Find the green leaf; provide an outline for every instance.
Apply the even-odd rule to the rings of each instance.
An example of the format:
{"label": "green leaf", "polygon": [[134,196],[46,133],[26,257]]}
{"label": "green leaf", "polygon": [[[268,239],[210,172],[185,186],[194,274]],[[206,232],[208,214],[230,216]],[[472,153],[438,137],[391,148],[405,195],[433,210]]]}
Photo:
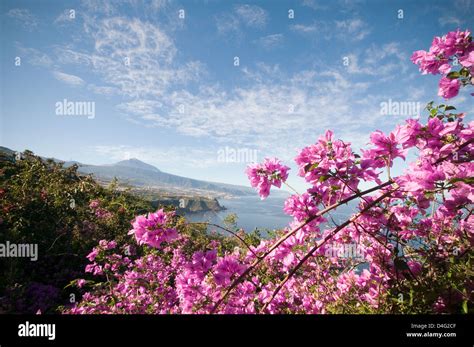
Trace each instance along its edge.
{"label": "green leaf", "polygon": [[467,302],[468,304],[467,300],[464,300],[462,304],[463,313],[466,314],[468,313],[468,307]]}
{"label": "green leaf", "polygon": [[458,182],[463,182],[470,185],[474,184],[474,177],[469,177],[461,178],[457,177],[459,178],[453,178],[448,182],[452,184]]}
{"label": "green leaf", "polygon": [[444,111],[455,110],[457,109],[453,106],[446,106],[445,109],[446,110]]}
{"label": "green leaf", "polygon": [[319,182],[324,182],[331,177],[327,175],[324,175],[319,178]]}
{"label": "green leaf", "polygon": [[305,171],[306,173],[313,170],[318,167],[319,163],[315,163],[313,164],[307,164],[304,169],[305,169]]}
{"label": "green leaf", "polygon": [[459,74],[463,77],[467,77],[466,78],[469,76],[469,72],[467,68],[462,68],[459,72],[461,73]]}
{"label": "green leaf", "polygon": [[460,77],[460,73],[458,71],[455,71],[448,73],[446,77],[450,79],[455,79]]}

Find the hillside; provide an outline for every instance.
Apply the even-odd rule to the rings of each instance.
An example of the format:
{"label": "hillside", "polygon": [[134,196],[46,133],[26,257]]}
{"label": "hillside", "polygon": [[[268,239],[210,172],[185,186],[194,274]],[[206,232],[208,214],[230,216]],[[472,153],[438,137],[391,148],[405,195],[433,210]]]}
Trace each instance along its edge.
{"label": "hillside", "polygon": [[[218,183],[203,181],[175,175],[163,172],[153,166],[136,159],[129,159],[110,165],[91,165],[79,163],[73,163],[79,166],[78,171],[84,173],[92,175],[100,180],[110,181],[115,177],[122,184],[143,188],[160,189],[176,194],[191,193],[199,195],[208,195],[212,196],[233,195],[237,196],[248,195],[253,195],[254,191],[249,187]],[[66,162],[65,167],[73,164]]]}
{"label": "hillside", "polygon": [[[53,159],[57,162],[62,162],[64,167],[69,167],[73,165],[78,165],[78,172],[85,174],[92,174],[97,181],[107,183],[117,177],[121,186],[127,186],[150,190],[150,192],[165,192],[177,195],[186,195],[216,197],[254,195],[255,193],[253,189],[249,187],[220,183],[198,180],[171,174],[164,172],[153,166],[137,159],[133,158],[108,165],[93,165],[82,163],[75,161],[65,161],[58,159]],[[15,154],[15,151],[5,147],[0,147],[0,151],[10,156]]]}

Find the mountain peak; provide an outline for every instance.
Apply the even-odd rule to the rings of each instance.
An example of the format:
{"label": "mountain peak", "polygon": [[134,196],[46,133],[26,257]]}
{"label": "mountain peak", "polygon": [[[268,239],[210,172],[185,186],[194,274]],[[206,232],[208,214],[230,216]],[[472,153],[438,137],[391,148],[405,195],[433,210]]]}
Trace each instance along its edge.
{"label": "mountain peak", "polygon": [[155,167],[140,160],[136,158],[130,158],[132,159],[123,160],[118,162],[114,164],[114,166],[118,166],[134,168],[159,172],[160,170]]}

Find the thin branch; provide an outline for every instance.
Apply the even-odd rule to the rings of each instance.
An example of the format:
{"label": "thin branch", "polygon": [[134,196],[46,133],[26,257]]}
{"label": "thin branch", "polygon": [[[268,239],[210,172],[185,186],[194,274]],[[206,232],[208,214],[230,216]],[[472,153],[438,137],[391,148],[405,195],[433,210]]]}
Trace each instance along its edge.
{"label": "thin branch", "polygon": [[258,258],[238,277],[234,280],[224,294],[216,303],[210,313],[215,313],[217,309],[223,301],[227,298],[230,293],[248,274],[252,272],[254,268],[258,265],[270,254],[285,241],[294,234],[309,223],[317,218],[334,209],[341,205],[345,204],[357,198],[370,193],[378,190],[394,183],[393,181],[388,181],[379,185],[353,195],[339,202],[337,202],[329,206],[310,217],[302,224],[296,228],[288,232],[284,235],[267,250],[262,256]]}
{"label": "thin branch", "polygon": [[252,254],[258,258],[259,258],[257,254],[252,250],[250,245],[248,245],[246,241],[235,232],[216,224],[208,222],[194,222],[190,223],[186,223],[186,225],[203,224],[210,226],[216,227],[228,232],[240,240],[247,248]]}
{"label": "thin branch", "polygon": [[285,278],[278,286],[273,293],[269,301],[263,306],[262,311],[264,311],[273,300],[278,293],[282,288],[288,281],[311,256],[323,245],[337,234],[337,233],[348,225],[352,223],[357,219],[363,214],[369,210],[374,206],[384,199],[392,194],[396,189],[394,189],[385,193],[368,205],[361,211],[336,228],[319,243],[310,250],[290,272]]}

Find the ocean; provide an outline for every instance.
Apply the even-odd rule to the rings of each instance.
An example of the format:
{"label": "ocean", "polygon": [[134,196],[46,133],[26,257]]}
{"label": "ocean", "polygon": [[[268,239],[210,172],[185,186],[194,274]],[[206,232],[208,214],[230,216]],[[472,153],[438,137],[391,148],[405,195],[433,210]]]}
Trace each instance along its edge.
{"label": "ocean", "polygon": [[[184,216],[191,222],[209,222],[214,224],[223,225],[223,220],[229,214],[234,212],[237,216],[237,226],[243,229],[247,232],[250,232],[257,228],[261,230],[277,230],[285,228],[293,218],[284,213],[283,208],[286,197],[280,196],[270,196],[266,199],[262,200],[257,196],[246,196],[244,197],[238,197],[231,199],[218,199],[221,206],[225,206],[227,209],[222,211],[214,212],[213,211],[188,214]],[[355,209],[353,207],[345,205],[339,207],[337,211],[331,213],[332,218],[338,223],[342,221]]]}

